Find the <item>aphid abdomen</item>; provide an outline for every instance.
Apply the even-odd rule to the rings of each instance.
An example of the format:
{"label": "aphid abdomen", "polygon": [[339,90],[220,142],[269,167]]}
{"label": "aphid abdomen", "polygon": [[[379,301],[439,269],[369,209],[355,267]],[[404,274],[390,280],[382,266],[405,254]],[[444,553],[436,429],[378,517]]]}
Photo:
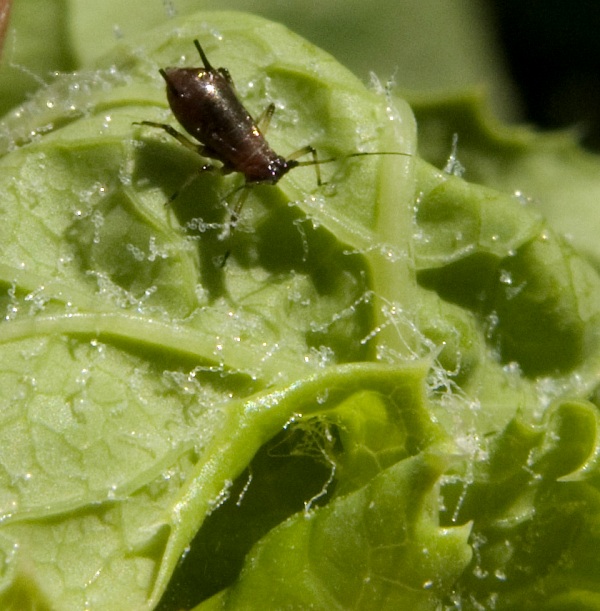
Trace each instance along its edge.
{"label": "aphid abdomen", "polygon": [[[167,83],[167,98],[172,111],[186,131],[203,145],[205,155],[223,161],[225,171],[238,171],[243,173],[248,182],[273,182],[275,176],[273,170],[281,165],[276,154],[269,146],[253,120],[238,99],[228,79],[218,71],[208,71],[197,68],[168,68],[162,73]],[[281,176],[276,169],[277,179]]]}

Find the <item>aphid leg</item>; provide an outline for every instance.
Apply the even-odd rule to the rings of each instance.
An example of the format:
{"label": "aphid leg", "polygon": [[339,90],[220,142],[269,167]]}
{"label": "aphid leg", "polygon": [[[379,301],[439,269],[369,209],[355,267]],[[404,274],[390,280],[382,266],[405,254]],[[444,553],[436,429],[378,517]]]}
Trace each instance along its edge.
{"label": "aphid leg", "polygon": [[[319,160],[317,152],[315,148],[309,145],[308,145],[290,154],[287,159],[288,162],[293,161],[295,166],[312,165],[314,166],[317,180],[318,187],[327,184],[322,181],[320,169],[320,164],[324,162],[324,160]],[[304,156],[309,154],[313,157],[311,161],[302,162],[295,161],[300,157]]]}
{"label": "aphid leg", "polygon": [[263,135],[267,132],[269,126],[273,115],[275,111],[275,105],[271,102],[263,112],[258,118],[256,122],[257,126]]}
{"label": "aphid leg", "polygon": [[[198,145],[176,130],[171,125],[148,121],[134,122],[134,124],[159,128],[165,131],[188,149],[196,153],[203,155],[205,151],[205,147]],[[177,191],[171,194],[164,205],[170,205],[179,195],[183,191],[198,177],[195,172],[187,178]],[[213,164],[205,164],[200,168],[199,173],[218,170]]]}
{"label": "aphid leg", "polygon": [[200,147],[191,140],[168,124],[159,123],[150,121],[143,121],[139,122],[134,122],[135,125],[143,125],[162,129],[174,138],[185,147],[194,152],[197,153],[201,152],[204,147]]}
{"label": "aphid leg", "polygon": [[240,217],[241,210],[247,199],[250,192],[248,185],[243,185],[238,196],[238,198],[230,217],[229,226],[229,236],[236,227]]}
{"label": "aphid leg", "polygon": [[[233,193],[240,191],[230,216],[229,223],[224,229],[219,238],[223,240],[231,236],[235,229],[239,220],[241,211],[249,194],[249,185],[245,184],[236,189],[225,198],[226,201]],[[259,117],[255,123],[263,135],[267,130],[275,110],[275,105],[271,102]],[[223,261],[223,266],[230,253],[228,250]]]}
{"label": "aphid leg", "polygon": [[[220,234],[219,239],[223,240],[231,237],[236,227],[240,217],[241,210],[249,194],[249,184],[244,184],[233,192],[239,191],[235,205],[230,215],[229,222],[224,228],[222,233]],[[231,253],[231,249],[228,249],[223,256],[219,267],[224,267]]]}
{"label": "aphid leg", "polygon": [[220,240],[224,240],[230,237],[234,231],[240,218],[240,213],[248,197],[250,191],[249,190],[250,185],[244,184],[235,189],[226,196],[224,200],[226,202],[230,196],[238,193],[233,209],[230,214],[229,221],[224,227],[222,232],[219,237]]}
{"label": "aphid leg", "polygon": [[217,69],[217,70],[227,81],[235,90],[235,85],[231,76],[227,68],[222,67]]}
{"label": "aphid leg", "polygon": [[[186,190],[198,176],[198,174],[194,172],[194,173],[189,175],[180,187],[168,197],[167,201],[165,201],[165,206],[169,205],[179,197],[180,193]],[[206,164],[200,168],[199,173],[206,172],[214,171],[218,168],[210,164]]]}

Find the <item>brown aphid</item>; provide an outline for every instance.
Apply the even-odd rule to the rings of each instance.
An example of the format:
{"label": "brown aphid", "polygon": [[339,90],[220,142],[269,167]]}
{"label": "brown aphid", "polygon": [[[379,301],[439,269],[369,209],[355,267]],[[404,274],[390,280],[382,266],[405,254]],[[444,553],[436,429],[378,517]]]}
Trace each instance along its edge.
{"label": "brown aphid", "polygon": [[[136,123],[162,129],[187,148],[207,158],[221,162],[222,166],[218,168],[210,164],[202,166],[202,171],[218,171],[224,174],[238,172],[244,176],[246,184],[275,184],[288,172],[295,167],[312,165],[316,168],[318,185],[322,184],[319,168],[320,164],[335,161],[339,158],[318,159],[316,151],[312,146],[305,146],[294,152],[286,158],[276,153],[270,146],[264,136],[275,108],[274,104],[270,104],[258,120],[254,120],[237,96],[231,76],[226,68],[213,68],[198,40],[193,40],[203,63],[203,67],[170,67],[158,70],[166,83],[167,98],[174,116],[181,125],[197,142],[192,140],[169,125],[150,121]],[[234,207],[229,224],[230,233],[234,228],[247,195],[244,190]],[[344,155],[343,158],[371,155],[411,155],[399,152],[357,152]],[[311,160],[298,162],[298,158],[310,154]],[[176,192],[168,200],[173,201],[177,196]]]}

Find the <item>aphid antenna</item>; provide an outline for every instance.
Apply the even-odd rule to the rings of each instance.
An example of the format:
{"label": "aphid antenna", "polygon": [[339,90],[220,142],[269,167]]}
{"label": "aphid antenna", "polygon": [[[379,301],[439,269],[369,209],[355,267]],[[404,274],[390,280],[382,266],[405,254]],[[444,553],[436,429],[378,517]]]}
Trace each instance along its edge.
{"label": "aphid antenna", "polygon": [[356,157],[380,155],[386,155],[399,156],[412,157],[412,153],[384,151],[382,152],[358,152],[341,155],[342,156],[323,159],[315,159],[300,161],[293,160],[294,166],[308,166],[319,165],[338,161],[349,158]]}

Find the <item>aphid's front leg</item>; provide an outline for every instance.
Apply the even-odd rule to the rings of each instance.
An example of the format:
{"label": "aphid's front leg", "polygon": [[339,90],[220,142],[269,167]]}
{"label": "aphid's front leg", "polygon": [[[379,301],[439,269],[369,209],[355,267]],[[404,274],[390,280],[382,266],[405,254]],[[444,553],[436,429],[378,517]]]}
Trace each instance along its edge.
{"label": "aphid's front leg", "polygon": [[311,154],[313,160],[306,162],[296,162],[296,166],[309,165],[313,165],[315,169],[318,187],[327,184],[322,181],[320,169],[320,164],[324,161],[319,160],[317,152],[315,148],[309,145],[308,145],[290,154],[287,159],[288,162],[295,161],[300,157]]}

